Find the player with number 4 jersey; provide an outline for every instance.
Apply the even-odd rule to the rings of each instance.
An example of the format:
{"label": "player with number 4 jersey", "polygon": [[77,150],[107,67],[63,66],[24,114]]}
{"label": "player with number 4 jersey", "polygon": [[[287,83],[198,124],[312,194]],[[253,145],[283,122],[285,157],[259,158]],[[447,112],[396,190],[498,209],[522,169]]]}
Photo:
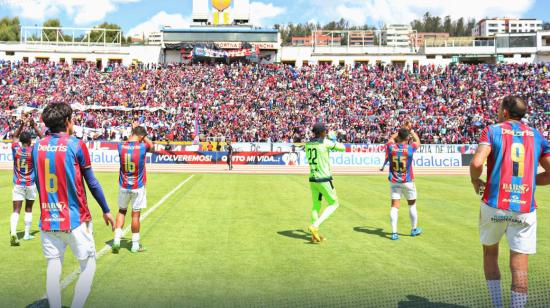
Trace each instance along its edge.
{"label": "player with number 4 jersey", "polygon": [[[422,234],[422,229],[417,226],[418,222],[418,218],[416,204],[417,194],[412,166],[413,162],[413,155],[420,146],[420,140],[417,134],[412,130],[409,123],[406,127],[400,128],[399,132],[393,135],[386,146],[386,156],[390,164],[389,175],[389,179],[391,190],[391,198],[390,221],[392,229],[391,239],[396,240],[399,238],[397,233],[398,211],[400,207],[400,203],[401,195],[404,194],[408,202],[412,228],[410,233],[413,237]],[[408,143],[412,135],[413,140],[412,144]]]}
{"label": "player with number 4 jersey", "polygon": [[112,249],[113,253],[118,253],[120,249],[120,243],[122,235],[122,228],[125,222],[125,217],[129,204],[132,208],[132,245],[131,252],[141,252],[146,249],[140,245],[140,211],[147,207],[146,191],[145,187],[147,178],[146,175],[146,157],[147,153],[153,150],[153,144],[147,137],[147,132],[145,128],[140,126],[135,126],[128,141],[119,144],[118,148],[120,160],[119,185],[119,212],[117,216],[116,223],[115,234]]}
{"label": "player with number 4 jersey", "polygon": [[[305,145],[306,156],[310,167],[309,181],[312,194],[313,205],[311,219],[312,224],[309,228],[312,238],[312,243],[320,243],[323,239],[318,232],[319,227],[339,206],[338,200],[334,186],[332,182],[332,173],[329,156],[330,151],[345,151],[345,147],[343,144],[336,142],[336,138],[335,134],[329,134],[329,139],[327,139],[327,130],[324,124],[316,123],[313,128],[314,139]],[[322,199],[326,199],[329,205],[319,217]]]}

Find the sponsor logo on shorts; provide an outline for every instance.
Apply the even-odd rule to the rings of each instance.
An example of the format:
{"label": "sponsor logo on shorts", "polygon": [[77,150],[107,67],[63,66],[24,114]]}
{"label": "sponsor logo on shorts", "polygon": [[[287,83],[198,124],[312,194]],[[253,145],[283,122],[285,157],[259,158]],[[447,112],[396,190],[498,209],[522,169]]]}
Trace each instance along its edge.
{"label": "sponsor logo on shorts", "polygon": [[491,222],[496,223],[510,223],[523,225],[527,225],[527,223],[525,219],[521,219],[508,215],[496,215],[491,218]]}

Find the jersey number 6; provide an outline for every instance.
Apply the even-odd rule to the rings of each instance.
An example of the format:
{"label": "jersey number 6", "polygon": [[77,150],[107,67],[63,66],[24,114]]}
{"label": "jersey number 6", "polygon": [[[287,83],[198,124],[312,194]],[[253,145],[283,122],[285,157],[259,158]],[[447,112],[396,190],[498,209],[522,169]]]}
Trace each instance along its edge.
{"label": "jersey number 6", "polygon": [[56,175],[50,172],[50,159],[45,159],[45,166],[44,173],[45,171],[46,191],[49,193],[56,193],[58,190],[58,179]]}

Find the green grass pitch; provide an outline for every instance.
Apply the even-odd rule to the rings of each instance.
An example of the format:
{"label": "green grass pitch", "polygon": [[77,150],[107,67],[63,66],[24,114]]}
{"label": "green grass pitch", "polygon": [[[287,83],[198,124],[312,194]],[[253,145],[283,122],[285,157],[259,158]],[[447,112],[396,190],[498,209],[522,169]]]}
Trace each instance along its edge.
{"label": "green grass pitch", "polygon": [[[100,258],[91,294],[87,303],[88,307],[237,307],[245,306],[278,307],[463,307],[482,307],[490,305],[482,272],[482,260],[477,228],[479,202],[472,189],[468,177],[422,176],[417,177],[419,222],[425,233],[416,238],[409,237],[410,223],[406,206],[400,210],[399,227],[401,239],[395,242],[389,240],[389,186],[385,176],[336,176],[335,182],[341,206],[321,228],[321,233],[329,239],[320,245],[309,244],[303,229],[308,225],[311,204],[309,187],[306,176],[280,175],[196,174],[142,223],[142,241],[149,251],[138,255],[130,254],[127,244],[118,256],[108,253]],[[5,236],[0,243],[0,307],[24,307],[37,301],[45,292],[45,260],[41,253],[39,237],[18,247],[9,247],[9,216],[11,212],[11,172],[0,172],[0,228]],[[546,187],[538,189],[538,253],[530,259],[530,307],[550,306],[550,189]],[[151,174],[148,178],[148,203],[150,208],[190,175],[186,174]],[[114,236],[101,220],[100,210],[95,201],[91,201],[97,249],[104,247]],[[103,186],[113,213],[117,211],[117,173],[99,173],[98,177]],[[511,281],[508,272],[508,245],[503,239],[501,249],[501,265],[505,297]],[[63,277],[76,269],[77,264],[71,252],[66,253]],[[68,306],[72,297],[74,283],[63,291],[63,303]],[[33,230],[37,230],[38,208],[35,204]],[[22,217],[18,229],[23,230]]]}

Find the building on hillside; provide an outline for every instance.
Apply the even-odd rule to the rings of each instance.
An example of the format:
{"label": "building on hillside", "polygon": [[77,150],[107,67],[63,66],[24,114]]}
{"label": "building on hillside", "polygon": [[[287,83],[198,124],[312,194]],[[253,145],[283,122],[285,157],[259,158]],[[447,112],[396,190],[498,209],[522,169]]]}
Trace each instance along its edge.
{"label": "building on hillside", "polygon": [[543,24],[541,20],[535,19],[502,18],[494,18],[490,19],[483,19],[479,21],[473,31],[473,36],[493,36],[500,33],[531,33],[541,31],[543,30]]}
{"label": "building on hillside", "polygon": [[348,33],[349,39],[349,45],[352,46],[371,46],[375,45],[375,32],[373,31],[351,31]]}
{"label": "building on hillside", "polygon": [[393,24],[385,26],[382,32],[382,45],[393,47],[407,47],[411,45],[411,36],[413,32],[411,25],[407,24]]}
{"label": "building on hillside", "polygon": [[419,32],[416,37],[416,46],[421,47],[425,45],[426,40],[429,40],[434,41],[432,40],[442,39],[444,40],[450,37],[449,33],[443,32]]}
{"label": "building on hillside", "polygon": [[320,33],[317,33],[314,35],[295,37],[291,37],[291,42],[292,46],[341,46],[342,37],[338,35],[337,36],[324,34]]}

